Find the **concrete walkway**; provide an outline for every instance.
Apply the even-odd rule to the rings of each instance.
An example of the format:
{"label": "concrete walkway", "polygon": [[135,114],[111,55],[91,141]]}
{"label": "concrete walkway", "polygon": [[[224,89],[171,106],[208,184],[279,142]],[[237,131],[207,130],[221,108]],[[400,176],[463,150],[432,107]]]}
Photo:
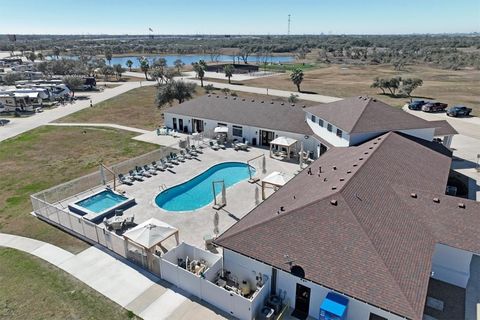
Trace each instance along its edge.
{"label": "concrete walkway", "polygon": [[[56,120],[63,117],[89,107],[91,98],[93,104],[95,104],[114,97],[120,94],[124,93],[140,86],[140,82],[126,82],[114,88],[106,89],[100,92],[94,92],[88,93],[88,99],[84,100],[77,100],[75,103],[62,106],[36,114],[32,116],[23,118],[10,118],[11,122],[7,125],[0,128],[0,141],[2,141]],[[156,82],[147,82],[143,81],[141,85],[154,85]],[[79,97],[84,94],[78,94]]]}
{"label": "concrete walkway", "polygon": [[202,302],[183,291],[142,270],[121,257],[114,256],[96,247],[91,247],[76,255],[50,244],[32,239],[14,235],[0,233],[0,247],[13,248],[36,256],[54,265],[70,274],[121,306],[133,312],[146,320],[152,319],[224,319],[228,316],[210,306],[206,306]]}
{"label": "concrete walkway", "polygon": [[[299,99],[307,100],[322,103],[327,103],[335,101],[342,100],[341,98],[321,95],[314,94],[300,93],[293,91],[288,91],[273,89],[269,89],[257,87],[238,85],[208,81],[204,81],[204,86],[210,84],[217,88],[227,88],[233,91],[247,92],[251,93],[262,94],[266,94],[274,96],[284,97],[288,97],[292,94],[298,95]],[[200,80],[195,79],[195,75],[189,72],[180,77],[176,77],[175,80],[182,80],[186,82],[190,82],[199,85],[201,84]],[[133,72],[126,72],[125,74],[129,76],[134,76],[139,77],[143,73]]]}
{"label": "concrete walkway", "polygon": [[74,126],[87,127],[102,127],[118,129],[137,133],[142,134],[149,134],[152,132],[147,130],[126,126],[109,123],[49,123],[46,125],[53,126],[63,126],[70,127]]}

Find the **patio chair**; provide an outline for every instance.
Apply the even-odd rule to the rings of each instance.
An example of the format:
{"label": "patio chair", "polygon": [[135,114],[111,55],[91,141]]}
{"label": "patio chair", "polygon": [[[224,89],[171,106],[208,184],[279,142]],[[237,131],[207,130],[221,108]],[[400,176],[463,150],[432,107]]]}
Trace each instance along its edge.
{"label": "patio chair", "polygon": [[165,169],[162,164],[157,163],[156,161],[153,161],[151,166],[157,170],[160,171],[165,171]]}
{"label": "patio chair", "polygon": [[222,143],[217,141],[215,142],[218,147],[224,150],[226,149],[226,146]]}
{"label": "patio chair", "polygon": [[194,144],[193,146],[192,144],[191,149],[192,150],[197,153],[200,154],[201,154],[204,152],[202,151],[201,150],[196,148]]}
{"label": "patio chair", "polygon": [[173,165],[179,165],[179,162],[174,159],[169,155],[167,155],[166,160],[168,164]]}
{"label": "patio chair", "polygon": [[178,155],[175,153],[173,153],[173,157],[177,160],[181,162],[185,162],[185,157],[182,155]]}
{"label": "patio chair", "polygon": [[156,169],[153,168],[148,165],[144,165],[143,169],[149,173],[153,175],[157,175]]}
{"label": "patio chair", "polygon": [[124,176],[123,174],[119,174],[118,177],[121,183],[127,185],[133,185],[133,179],[130,177]]}
{"label": "patio chair", "polygon": [[181,150],[180,153],[180,155],[184,157],[186,159],[192,159],[192,156],[189,154],[184,152],[184,150]]}
{"label": "patio chair", "polygon": [[134,220],[135,217],[133,213],[132,215],[128,216],[125,217],[124,224],[125,227],[130,227],[135,225]]}
{"label": "patio chair", "polygon": [[130,170],[129,173],[130,176],[133,180],[142,181],[144,180],[142,175],[137,174],[137,173],[132,170]]}
{"label": "patio chair", "polygon": [[181,164],[178,162],[180,161],[177,156],[176,153],[171,152],[170,154],[170,158],[172,162],[173,163],[177,165]]}
{"label": "patio chair", "polygon": [[157,162],[157,166],[161,169],[159,170],[164,171],[168,169],[168,165],[165,163],[163,159],[161,159]]}
{"label": "patio chair", "polygon": [[136,168],[136,172],[140,175],[146,177],[151,177],[152,175],[148,172],[142,169],[141,167],[137,166]]}
{"label": "patio chair", "polygon": [[166,160],[165,158],[161,160],[162,164],[168,168],[172,168],[174,167],[173,164],[169,163],[168,160]]}
{"label": "patio chair", "polygon": [[198,155],[199,154],[195,151],[190,149],[191,148],[187,148],[185,149],[187,153],[191,155],[193,157],[197,157]]}
{"label": "patio chair", "polygon": [[212,149],[216,151],[220,150],[219,149],[219,146],[212,141],[210,141],[209,144],[211,148]]}

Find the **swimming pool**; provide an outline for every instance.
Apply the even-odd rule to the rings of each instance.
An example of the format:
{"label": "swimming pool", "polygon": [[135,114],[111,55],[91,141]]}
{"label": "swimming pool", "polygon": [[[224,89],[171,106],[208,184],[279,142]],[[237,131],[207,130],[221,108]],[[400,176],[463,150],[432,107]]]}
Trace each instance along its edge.
{"label": "swimming pool", "polygon": [[[224,180],[226,189],[235,184],[250,177],[248,164],[237,162],[224,162],[211,167],[199,175],[183,183],[165,190],[158,194],[155,199],[156,204],[161,208],[168,211],[192,211],[204,207],[213,201],[212,181]],[[222,191],[220,185],[216,185],[216,196]],[[256,171],[250,166],[252,174]]]}
{"label": "swimming pool", "polygon": [[106,189],[89,196],[69,205],[69,210],[82,216],[88,220],[96,220],[109,214],[118,209],[124,209],[129,207],[134,204],[134,199],[125,196],[117,193],[109,189]]}

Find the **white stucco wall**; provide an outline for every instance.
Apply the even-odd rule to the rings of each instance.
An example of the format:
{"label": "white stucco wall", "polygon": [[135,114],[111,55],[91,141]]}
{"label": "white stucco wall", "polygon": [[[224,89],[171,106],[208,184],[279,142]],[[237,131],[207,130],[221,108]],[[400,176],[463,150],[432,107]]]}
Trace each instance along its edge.
{"label": "white stucco wall", "polygon": [[[328,122],[322,119],[324,122],[323,128],[318,124],[319,117],[315,116],[316,122],[312,122],[312,114],[307,112],[306,113],[306,119],[307,123],[315,134],[317,135],[334,146],[341,147],[349,146],[349,142],[350,138],[349,134],[342,129],[337,127],[331,123],[332,127],[332,132],[327,130],[327,126]],[[342,139],[336,135],[337,129],[342,130]]]}
{"label": "white stucco wall", "polygon": [[[283,136],[292,138],[304,143],[304,150],[313,152],[315,157],[317,146],[319,142],[311,136],[278,130],[273,130],[265,128],[255,127],[230,123],[226,122],[199,118],[195,118],[204,122],[204,132],[207,134],[213,135],[213,130],[217,127],[219,123],[225,124],[229,128],[228,137],[230,139],[239,139],[243,138],[252,145],[254,137],[258,146],[260,143],[260,130],[275,132],[275,138]],[[191,133],[193,118],[188,116],[176,115],[172,113],[164,113],[164,124],[169,128],[173,128],[173,118],[177,118],[177,126],[179,118],[183,120],[183,126],[187,125]],[[233,126],[242,126],[242,137],[233,136]],[[300,144],[298,144],[298,152],[300,149]]]}
{"label": "white stucco wall", "polygon": [[470,265],[472,257],[472,253],[451,247],[441,244],[436,244],[432,260],[432,271],[433,273],[432,278],[439,280],[464,288],[466,287],[470,274]]}

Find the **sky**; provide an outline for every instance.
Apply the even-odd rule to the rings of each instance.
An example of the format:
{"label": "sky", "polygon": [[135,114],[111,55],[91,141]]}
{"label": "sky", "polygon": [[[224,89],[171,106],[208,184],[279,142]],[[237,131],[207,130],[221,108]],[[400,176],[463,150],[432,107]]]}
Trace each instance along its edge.
{"label": "sky", "polygon": [[461,33],[480,32],[480,0],[236,0],[230,1],[224,0],[77,0],[0,0],[0,33],[23,34],[148,34],[148,28],[152,28],[155,34],[286,34],[288,27],[288,15],[291,14],[291,34],[400,34],[423,33]]}

